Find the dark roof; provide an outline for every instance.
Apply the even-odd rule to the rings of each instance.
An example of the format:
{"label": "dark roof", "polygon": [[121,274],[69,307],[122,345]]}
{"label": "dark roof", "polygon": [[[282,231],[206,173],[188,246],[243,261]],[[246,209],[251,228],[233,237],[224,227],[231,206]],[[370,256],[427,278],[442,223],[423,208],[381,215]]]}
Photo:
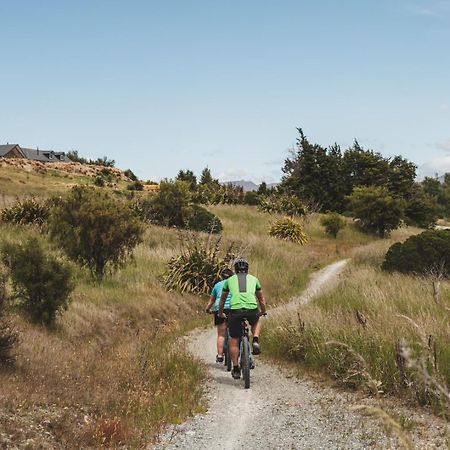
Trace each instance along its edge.
{"label": "dark roof", "polygon": [[27,159],[43,162],[71,162],[71,160],[66,156],[64,152],[57,152],[50,150],[32,149],[26,148],[22,148],[23,151]]}
{"label": "dark roof", "polygon": [[[9,144],[5,145],[0,145],[0,157],[1,157],[7,154],[16,147],[18,147],[18,144]],[[20,150],[20,147],[19,148]]]}

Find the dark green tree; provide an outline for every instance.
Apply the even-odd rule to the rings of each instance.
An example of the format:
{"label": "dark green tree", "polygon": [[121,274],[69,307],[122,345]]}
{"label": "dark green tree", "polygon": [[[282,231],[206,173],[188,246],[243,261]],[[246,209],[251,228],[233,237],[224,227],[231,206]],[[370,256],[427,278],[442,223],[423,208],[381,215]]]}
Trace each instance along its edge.
{"label": "dark green tree", "polygon": [[362,229],[367,232],[372,232],[384,237],[393,230],[399,227],[404,215],[404,200],[393,197],[385,186],[356,186],[350,196],[348,197],[349,207],[354,216],[360,220],[360,224]]}
{"label": "dark green tree", "polygon": [[194,173],[190,170],[180,170],[176,176],[176,180],[181,181],[187,182],[189,185],[191,191],[195,190],[197,186],[197,179]]}
{"label": "dark green tree", "polygon": [[418,184],[414,184],[411,188],[405,208],[405,215],[407,223],[416,226],[426,228],[435,224],[439,216],[439,206],[434,198],[430,195],[426,193],[422,186]]}
{"label": "dark green tree", "polygon": [[411,190],[413,189],[417,166],[415,164],[400,156],[394,156],[389,162],[389,169],[387,187],[393,196],[407,199],[411,194]]}
{"label": "dark green tree", "polygon": [[200,184],[205,185],[211,184],[215,181],[212,176],[211,173],[210,169],[207,167],[205,168],[204,168],[201,174],[200,183]]}

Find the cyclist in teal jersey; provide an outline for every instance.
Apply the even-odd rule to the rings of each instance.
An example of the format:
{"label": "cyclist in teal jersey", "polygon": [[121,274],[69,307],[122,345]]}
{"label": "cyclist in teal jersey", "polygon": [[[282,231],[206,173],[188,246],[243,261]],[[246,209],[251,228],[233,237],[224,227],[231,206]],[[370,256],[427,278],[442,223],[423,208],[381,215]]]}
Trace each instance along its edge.
{"label": "cyclist in teal jersey", "polygon": [[[240,369],[238,364],[239,352],[239,341],[241,334],[242,321],[246,318],[251,327],[253,338],[253,354],[257,355],[261,352],[259,342],[260,324],[259,317],[266,314],[266,303],[261,288],[259,280],[254,276],[248,273],[249,263],[244,259],[240,258],[235,261],[235,275],[225,280],[219,306],[218,316],[224,316],[224,306],[228,295],[231,295],[228,323],[230,338],[230,354],[233,366],[232,375],[235,379],[240,378]],[[257,309],[259,304],[260,310]]]}
{"label": "cyclist in teal jersey", "polygon": [[[217,351],[216,362],[221,363],[224,361],[224,345],[227,323],[225,318],[218,314],[219,307],[219,303],[223,289],[224,284],[226,279],[233,275],[233,270],[226,268],[221,271],[221,281],[217,282],[213,287],[209,301],[205,311],[210,314],[210,309],[214,304],[214,323],[217,328]],[[229,313],[231,294],[226,297],[223,309],[226,315]]]}

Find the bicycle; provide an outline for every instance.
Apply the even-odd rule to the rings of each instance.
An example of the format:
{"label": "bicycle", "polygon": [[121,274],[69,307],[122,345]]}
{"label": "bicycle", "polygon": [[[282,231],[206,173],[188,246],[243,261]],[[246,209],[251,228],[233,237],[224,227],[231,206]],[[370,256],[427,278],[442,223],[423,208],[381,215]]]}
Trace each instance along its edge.
{"label": "bicycle", "polygon": [[231,358],[229,350],[229,337],[230,339],[229,330],[227,326],[225,337],[224,346],[224,365],[226,366],[226,370],[230,373],[232,366]]}
{"label": "bicycle", "polygon": [[[245,389],[250,389],[250,370],[255,367],[254,360],[249,338],[249,325],[247,319],[244,317],[242,320],[242,324],[240,342],[239,346],[240,350],[240,366],[242,373],[244,384]],[[260,315],[260,317],[268,315],[265,313]]]}

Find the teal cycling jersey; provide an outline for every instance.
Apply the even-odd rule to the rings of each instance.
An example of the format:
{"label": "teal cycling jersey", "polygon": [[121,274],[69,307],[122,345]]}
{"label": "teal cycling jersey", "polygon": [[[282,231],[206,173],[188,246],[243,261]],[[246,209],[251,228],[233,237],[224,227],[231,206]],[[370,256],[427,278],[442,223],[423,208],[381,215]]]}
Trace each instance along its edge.
{"label": "teal cycling jersey", "polygon": [[[215,312],[219,310],[219,306],[221,295],[223,290],[223,286],[225,282],[225,280],[224,280],[217,282],[214,286],[211,293],[211,296],[215,298],[214,308]],[[227,297],[224,305],[224,309],[229,309],[230,307],[231,295],[230,292]]]}

